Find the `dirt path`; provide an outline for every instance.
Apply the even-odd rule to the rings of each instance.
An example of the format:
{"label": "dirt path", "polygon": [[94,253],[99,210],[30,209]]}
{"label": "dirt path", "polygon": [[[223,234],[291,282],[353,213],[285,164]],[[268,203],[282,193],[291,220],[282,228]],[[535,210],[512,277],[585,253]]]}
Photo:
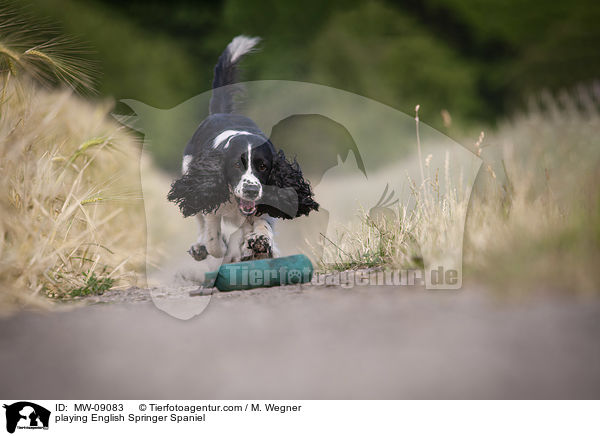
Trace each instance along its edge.
{"label": "dirt path", "polygon": [[331,288],[277,288],[216,294],[203,314],[189,321],[180,321],[161,312],[150,302],[148,290],[132,290],[123,303],[93,305],[59,313],[23,313],[0,321],[0,384],[4,398],[12,398],[274,398],[594,398],[600,393],[600,302],[548,298],[516,303],[499,302],[480,289],[470,287],[461,291],[429,291],[407,288],[363,288],[345,289]]}

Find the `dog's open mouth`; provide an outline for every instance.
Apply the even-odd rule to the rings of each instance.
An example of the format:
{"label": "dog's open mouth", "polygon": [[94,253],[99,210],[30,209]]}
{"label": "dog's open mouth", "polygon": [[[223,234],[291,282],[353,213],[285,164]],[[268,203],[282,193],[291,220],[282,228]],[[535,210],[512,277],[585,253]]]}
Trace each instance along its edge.
{"label": "dog's open mouth", "polygon": [[255,201],[240,199],[242,198],[238,198],[238,202],[240,211],[243,214],[247,216],[253,215],[256,211],[256,205]]}

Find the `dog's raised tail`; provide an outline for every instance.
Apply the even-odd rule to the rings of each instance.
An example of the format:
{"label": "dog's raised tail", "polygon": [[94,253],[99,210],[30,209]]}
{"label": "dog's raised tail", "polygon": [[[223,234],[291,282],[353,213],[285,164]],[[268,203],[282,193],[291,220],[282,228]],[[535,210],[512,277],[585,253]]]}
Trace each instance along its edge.
{"label": "dog's raised tail", "polygon": [[209,108],[211,114],[220,113],[232,113],[234,110],[234,98],[239,88],[231,85],[235,84],[237,79],[237,66],[243,56],[253,51],[261,39],[257,37],[249,37],[241,35],[234,38],[228,45],[219,58],[214,71],[213,90]]}

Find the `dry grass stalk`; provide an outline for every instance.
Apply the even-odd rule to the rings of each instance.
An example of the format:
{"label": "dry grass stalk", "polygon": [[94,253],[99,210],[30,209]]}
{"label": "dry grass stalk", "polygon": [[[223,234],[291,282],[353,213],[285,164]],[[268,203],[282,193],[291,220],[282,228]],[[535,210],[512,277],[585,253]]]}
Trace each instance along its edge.
{"label": "dry grass stalk", "polygon": [[32,83],[20,81],[18,87],[9,81],[2,90],[5,99],[1,106],[0,135],[0,307],[40,300],[35,297],[45,294],[55,297],[67,296],[72,289],[85,286],[87,277],[92,273],[114,279],[116,284],[122,284],[135,279],[134,272],[143,266],[145,242],[145,225],[139,175],[139,146],[119,126],[108,118],[109,105],[92,105],[75,96],[68,90],[50,92],[40,89]]}
{"label": "dry grass stalk", "polygon": [[[462,184],[452,185],[451,180],[463,180],[450,172],[460,172],[460,168],[452,168],[447,158],[444,166],[445,190],[441,191],[438,169],[431,169],[426,158],[424,167],[418,147],[422,184],[410,180],[413,204],[398,205],[396,219],[376,223],[363,211],[363,221],[358,228],[340,228],[335,243],[325,244],[329,258],[338,259],[333,264],[321,265],[326,269],[346,269],[379,266],[405,267],[418,266],[418,259],[433,259],[443,263],[437,256],[463,248],[463,232],[462,219],[469,208],[465,237],[464,267],[488,283],[501,285],[505,289],[548,287],[598,292],[600,277],[596,266],[600,260],[600,139],[600,84],[587,88],[578,88],[576,94],[562,94],[558,100],[546,93],[532,103],[528,111],[503,124],[489,141],[497,147],[483,147],[483,131],[474,145],[478,157],[485,148],[483,176],[479,178],[469,207],[469,192]],[[417,116],[417,146],[419,141]]]}

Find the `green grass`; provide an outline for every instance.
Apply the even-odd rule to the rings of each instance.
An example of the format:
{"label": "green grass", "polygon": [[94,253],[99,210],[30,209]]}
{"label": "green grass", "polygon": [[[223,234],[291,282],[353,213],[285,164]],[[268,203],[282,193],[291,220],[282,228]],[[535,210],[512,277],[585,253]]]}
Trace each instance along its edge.
{"label": "green grass", "polygon": [[[423,268],[421,253],[415,239],[405,226],[407,221],[403,223],[398,219],[393,220],[383,217],[375,219],[361,211],[361,221],[357,229],[344,228],[339,232],[335,242],[323,235],[326,255],[321,260],[317,267],[324,271],[342,271],[386,267],[409,268]],[[397,215],[402,216],[402,209],[397,207]]]}
{"label": "green grass", "polygon": [[[102,295],[114,285],[115,281],[114,279],[108,276],[97,276],[95,272],[89,271],[86,273],[82,273],[84,280],[84,285],[71,290],[68,294],[71,297],[80,297],[94,295]],[[103,269],[102,274],[107,273]]]}

